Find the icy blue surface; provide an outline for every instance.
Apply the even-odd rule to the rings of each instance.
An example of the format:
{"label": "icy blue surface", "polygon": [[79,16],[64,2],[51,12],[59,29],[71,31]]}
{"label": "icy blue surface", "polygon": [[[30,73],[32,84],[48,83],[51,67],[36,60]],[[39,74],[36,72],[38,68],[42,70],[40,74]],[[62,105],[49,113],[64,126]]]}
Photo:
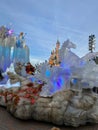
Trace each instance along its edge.
{"label": "icy blue surface", "polygon": [[11,84],[9,79],[6,84],[0,84],[0,87],[4,87],[3,86],[6,88],[15,87],[20,87],[20,82],[14,83],[16,84]]}
{"label": "icy blue surface", "polygon": [[29,62],[29,50],[28,46],[25,45],[25,41],[24,38],[20,38],[19,40],[19,37],[17,41],[16,38],[17,37],[11,36],[12,37],[8,37],[4,39],[0,38],[0,69],[4,70],[2,71],[5,72],[7,68],[9,68],[11,63],[13,62],[14,63],[18,62],[22,63],[26,63]]}

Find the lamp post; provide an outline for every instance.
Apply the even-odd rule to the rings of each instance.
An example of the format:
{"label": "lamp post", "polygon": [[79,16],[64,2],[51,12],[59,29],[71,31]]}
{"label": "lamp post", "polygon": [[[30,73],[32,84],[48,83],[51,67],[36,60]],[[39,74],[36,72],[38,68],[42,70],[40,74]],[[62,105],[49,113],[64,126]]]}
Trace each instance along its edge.
{"label": "lamp post", "polygon": [[94,49],[95,51],[95,35],[90,35],[89,38],[89,50],[92,54]]}

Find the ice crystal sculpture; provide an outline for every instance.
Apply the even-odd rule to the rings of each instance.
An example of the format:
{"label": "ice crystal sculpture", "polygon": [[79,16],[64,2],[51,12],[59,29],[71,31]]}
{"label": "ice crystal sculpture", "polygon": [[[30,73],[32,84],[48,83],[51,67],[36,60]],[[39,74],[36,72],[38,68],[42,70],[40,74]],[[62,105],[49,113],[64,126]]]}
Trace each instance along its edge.
{"label": "ice crystal sculpture", "polygon": [[20,62],[25,63],[29,62],[29,49],[27,45],[25,44],[25,40],[24,35],[25,34],[21,33],[20,34],[18,37],[16,36],[15,35],[13,31],[13,30],[10,29],[4,26],[0,27],[0,68],[5,72],[8,67],[10,67],[10,65],[13,61],[14,65],[16,62]]}
{"label": "ice crystal sculpture", "polygon": [[33,81],[35,82],[39,81],[43,81],[47,84],[44,85],[40,94],[42,96],[50,96],[56,92],[59,91],[66,89],[76,89],[89,88],[93,88],[94,86],[98,86],[98,75],[97,70],[98,72],[98,65],[91,59],[94,58],[98,53],[98,52],[97,52],[93,54],[88,54],[81,58],[79,57],[71,51],[71,48],[75,48],[76,47],[75,44],[74,44],[68,40],[64,42],[59,52],[60,59],[61,63],[60,66],[53,66],[51,67],[48,63],[48,62],[43,63],[37,66],[37,72],[33,77]]}

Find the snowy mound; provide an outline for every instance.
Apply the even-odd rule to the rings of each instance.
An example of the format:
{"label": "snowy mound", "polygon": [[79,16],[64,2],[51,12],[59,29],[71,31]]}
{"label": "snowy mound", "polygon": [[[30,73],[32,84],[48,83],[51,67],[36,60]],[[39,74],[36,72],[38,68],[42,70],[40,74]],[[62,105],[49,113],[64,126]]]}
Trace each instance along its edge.
{"label": "snowy mound", "polygon": [[93,59],[97,56],[98,56],[98,52],[92,52],[94,53],[89,53],[82,57],[81,59],[84,59],[82,60],[87,61]]}

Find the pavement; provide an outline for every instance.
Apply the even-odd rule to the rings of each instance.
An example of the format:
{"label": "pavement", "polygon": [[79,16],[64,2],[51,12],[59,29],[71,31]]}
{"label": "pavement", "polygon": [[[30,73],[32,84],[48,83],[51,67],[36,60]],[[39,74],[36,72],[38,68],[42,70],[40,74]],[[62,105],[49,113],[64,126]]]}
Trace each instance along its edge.
{"label": "pavement", "polygon": [[11,114],[6,111],[6,108],[0,107],[0,130],[51,130],[51,128],[56,127],[60,128],[60,130],[98,130],[98,125],[96,124],[89,124],[85,126],[81,126],[77,128],[71,127],[61,126],[57,126],[51,123],[39,122],[40,121],[29,120],[25,121],[14,118]]}

